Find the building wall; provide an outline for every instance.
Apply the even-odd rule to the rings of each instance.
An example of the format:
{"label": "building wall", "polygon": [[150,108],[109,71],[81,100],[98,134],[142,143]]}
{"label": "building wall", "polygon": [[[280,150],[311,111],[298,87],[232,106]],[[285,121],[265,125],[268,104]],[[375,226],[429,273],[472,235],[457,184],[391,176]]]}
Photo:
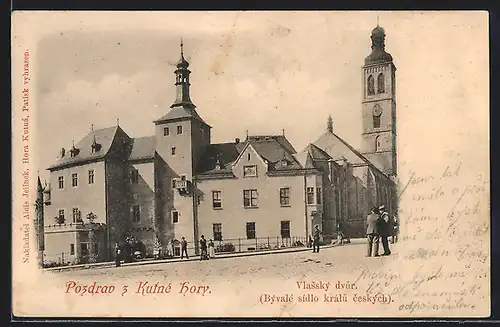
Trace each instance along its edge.
{"label": "building wall", "polygon": [[[66,221],[68,223],[72,222],[72,209],[77,208],[81,211],[81,219],[85,220],[86,215],[91,212],[97,215],[97,222],[106,223],[106,208],[105,185],[105,166],[104,161],[101,161],[51,172],[50,174],[51,194],[51,204],[45,207],[45,225],[51,225],[55,224],[54,216],[57,216],[60,209],[64,209]],[[71,177],[73,173],[78,173],[78,186],[72,188],[72,182]],[[88,171],[94,169],[94,184],[88,184]],[[58,176],[64,176],[64,188],[59,190],[58,183]]]}
{"label": "building wall", "polygon": [[[77,249],[78,244],[75,231],[71,231],[66,228],[52,227],[46,229],[45,234],[45,240],[44,263],[55,262],[62,262],[75,262],[77,253],[76,249]],[[73,255],[71,255],[70,250],[70,244],[74,244],[75,248],[75,251]]]}
{"label": "building wall", "polygon": [[108,227],[108,232],[107,236],[108,244],[108,257],[110,258],[114,256],[114,244],[123,242],[128,235],[131,227],[129,205],[128,207],[129,181],[128,167],[125,163],[118,161],[106,161],[106,190],[107,212],[108,219],[107,223]]}
{"label": "building wall", "polygon": [[[155,168],[153,161],[130,163],[129,162],[128,167],[130,177],[134,169],[138,172],[138,178],[137,183],[133,183],[131,178],[128,179],[129,189],[128,196],[129,216],[131,227],[131,235],[142,241],[146,246],[148,251],[151,252],[154,244],[156,219],[155,198]],[[134,206],[139,206],[139,221],[134,221],[133,216],[133,210]]]}
{"label": "building wall", "polygon": [[[198,237],[195,229],[193,207],[193,194],[182,194],[173,188],[173,179],[184,177],[192,186],[193,168],[192,162],[193,158],[193,143],[199,142],[199,139],[194,139],[194,135],[198,133],[192,130],[192,120],[186,120],[184,121],[174,121],[156,125],[156,151],[166,166],[160,169],[163,189],[164,194],[163,198],[168,201],[164,203],[162,212],[159,214],[163,215],[163,236],[168,243],[173,239],[180,240],[183,236],[191,245],[196,244]],[[172,217],[175,210],[179,215],[179,223],[173,223]],[[164,127],[168,127],[170,132],[168,136],[164,135]],[[177,135],[177,126],[182,126],[182,134]],[[175,147],[175,155],[172,154],[172,147]]]}

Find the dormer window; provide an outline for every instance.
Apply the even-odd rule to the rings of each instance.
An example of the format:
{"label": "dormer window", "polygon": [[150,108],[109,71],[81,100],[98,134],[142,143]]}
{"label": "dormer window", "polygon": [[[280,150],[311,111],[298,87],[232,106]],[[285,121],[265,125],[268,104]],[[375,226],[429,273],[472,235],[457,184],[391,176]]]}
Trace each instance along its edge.
{"label": "dormer window", "polygon": [[101,145],[96,142],[95,135],[94,138],[93,142],[91,146],[91,152],[94,153],[98,152],[101,148]]}
{"label": "dormer window", "polygon": [[74,158],[79,152],[79,149],[78,149],[73,146],[70,150],[70,157]]}

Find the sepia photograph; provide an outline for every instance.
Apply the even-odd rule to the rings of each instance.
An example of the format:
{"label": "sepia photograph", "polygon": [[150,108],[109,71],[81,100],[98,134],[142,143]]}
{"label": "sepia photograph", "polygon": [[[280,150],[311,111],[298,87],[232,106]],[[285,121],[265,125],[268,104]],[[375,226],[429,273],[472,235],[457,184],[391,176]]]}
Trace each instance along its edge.
{"label": "sepia photograph", "polygon": [[488,12],[339,11],[127,12],[16,11],[12,17],[13,274],[13,314],[18,317],[191,318],[271,317],[275,318],[398,317],[488,317],[490,313],[489,58]]}

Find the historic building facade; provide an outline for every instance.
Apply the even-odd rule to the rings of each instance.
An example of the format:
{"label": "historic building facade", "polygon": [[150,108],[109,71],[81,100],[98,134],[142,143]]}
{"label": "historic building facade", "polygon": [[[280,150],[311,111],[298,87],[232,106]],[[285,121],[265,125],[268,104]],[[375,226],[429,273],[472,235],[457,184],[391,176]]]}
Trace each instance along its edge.
{"label": "historic building facade", "polygon": [[166,114],[154,121],[156,133],[151,137],[132,138],[119,126],[92,131],[68,150],[62,149],[56,163],[50,167],[50,183],[38,192],[43,195],[43,245],[46,261],[80,262],[109,260],[113,255],[114,244],[130,236],[141,239],[150,253],[157,238],[164,247],[173,241],[175,254],[180,253],[179,240],[184,236],[190,245],[188,249],[191,254],[198,253],[198,241],[202,235],[217,242],[238,243],[238,250],[255,250],[261,244],[282,242],[293,239],[305,241],[316,224],[322,228],[325,243],[335,236],[337,224],[342,221],[351,237],[364,235],[364,220],[371,206],[385,203],[392,213],[396,213],[396,144],[395,67],[390,56],[384,49],[385,32],[378,25],[372,32],[372,53],[365,59],[362,109],[363,147],[359,152],[334,133],[332,120],[329,116],[325,133],[300,152],[296,151],[284,135],[247,135],[246,139],[216,144],[211,142],[211,127],[202,119],[190,97],[190,69],[182,50],[175,74],[176,99]]}

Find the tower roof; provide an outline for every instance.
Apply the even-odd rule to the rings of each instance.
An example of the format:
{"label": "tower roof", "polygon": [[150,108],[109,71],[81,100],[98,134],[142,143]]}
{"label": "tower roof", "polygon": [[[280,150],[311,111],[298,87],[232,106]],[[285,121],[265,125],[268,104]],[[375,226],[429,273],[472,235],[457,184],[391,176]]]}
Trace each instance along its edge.
{"label": "tower roof", "polygon": [[372,30],[371,35],[372,45],[371,47],[372,51],[370,55],[365,58],[365,65],[368,65],[381,62],[392,62],[393,59],[391,55],[385,51],[385,36],[386,38],[385,30],[377,24],[377,26]]}

